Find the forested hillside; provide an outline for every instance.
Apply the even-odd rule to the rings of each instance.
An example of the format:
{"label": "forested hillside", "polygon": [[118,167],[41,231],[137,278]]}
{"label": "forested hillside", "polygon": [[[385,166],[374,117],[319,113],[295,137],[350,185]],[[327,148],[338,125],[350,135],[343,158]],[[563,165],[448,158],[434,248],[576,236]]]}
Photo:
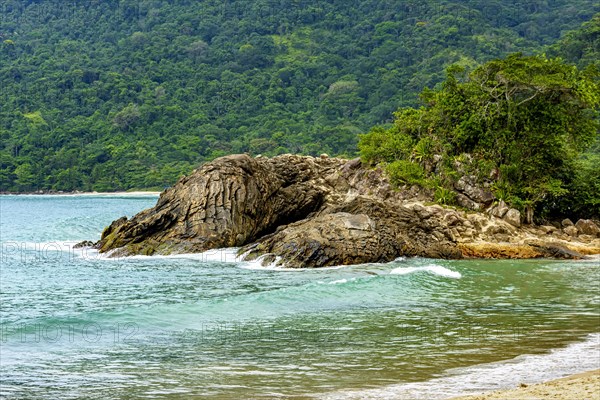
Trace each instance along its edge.
{"label": "forested hillside", "polygon": [[572,62],[597,61],[598,18],[571,34],[600,10],[595,0],[518,1],[434,0],[228,0],[23,1],[0,0],[0,191],[65,190],[112,190],[168,186],[201,162],[228,153],[278,154],[287,152],[313,154],[356,155],[358,134],[378,124],[389,124],[398,107],[413,106],[423,88],[435,86],[444,79],[446,66],[455,63],[471,69],[489,60],[518,51],[530,54],[566,50],[565,57]]}
{"label": "forested hillside", "polygon": [[548,218],[600,218],[600,13],[577,29],[569,32],[547,49],[550,57],[515,54],[488,62],[471,71],[456,64],[448,68],[446,80],[434,90],[426,89],[421,93],[421,108],[403,107],[396,111],[394,124],[388,129],[377,127],[361,137],[359,147],[363,161],[384,166],[397,186],[416,184],[434,190],[436,200],[441,203],[472,207],[468,199],[456,192],[466,179],[492,191],[496,199],[502,200],[525,213],[525,220],[542,222]]}

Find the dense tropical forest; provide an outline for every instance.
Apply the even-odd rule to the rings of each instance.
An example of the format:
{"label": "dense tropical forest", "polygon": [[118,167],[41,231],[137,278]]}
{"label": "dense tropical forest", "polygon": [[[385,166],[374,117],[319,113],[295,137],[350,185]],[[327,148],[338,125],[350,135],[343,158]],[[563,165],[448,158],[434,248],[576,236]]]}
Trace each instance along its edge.
{"label": "dense tropical forest", "polygon": [[[397,127],[398,109],[419,106],[419,94],[427,87],[441,89],[449,65],[456,71],[474,71],[485,62],[517,52],[558,56],[583,68],[598,61],[599,19],[600,6],[593,0],[476,1],[472,0],[256,0],[203,1],[131,0],[112,1],[2,0],[0,4],[0,103],[0,191],[73,190],[109,191],[136,188],[163,188],[204,161],[229,153],[245,152],[270,155],[285,153],[358,155],[358,137],[376,125],[383,131]],[[589,179],[599,179],[592,162],[593,152],[570,163],[584,163]],[[521,187],[511,187],[508,195],[528,201]]]}

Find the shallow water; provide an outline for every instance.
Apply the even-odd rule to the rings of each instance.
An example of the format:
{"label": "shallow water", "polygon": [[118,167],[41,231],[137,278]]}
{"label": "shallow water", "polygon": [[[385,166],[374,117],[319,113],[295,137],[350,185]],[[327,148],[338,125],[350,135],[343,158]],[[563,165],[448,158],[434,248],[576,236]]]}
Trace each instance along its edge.
{"label": "shallow water", "polygon": [[0,221],[1,263],[0,276],[0,391],[6,398],[187,398],[194,395],[221,398],[392,398],[435,398],[496,385],[509,385],[525,374],[530,381],[552,378],[584,369],[600,368],[600,268],[597,260],[577,262],[547,261],[449,261],[403,258],[388,264],[375,264],[317,270],[277,270],[237,261],[234,248],[178,257],[139,257],[107,259],[90,250],[72,250],[73,243],[86,239],[98,239],[103,227],[122,215],[130,216],[154,204],[156,197],[105,197],[0,196]]}

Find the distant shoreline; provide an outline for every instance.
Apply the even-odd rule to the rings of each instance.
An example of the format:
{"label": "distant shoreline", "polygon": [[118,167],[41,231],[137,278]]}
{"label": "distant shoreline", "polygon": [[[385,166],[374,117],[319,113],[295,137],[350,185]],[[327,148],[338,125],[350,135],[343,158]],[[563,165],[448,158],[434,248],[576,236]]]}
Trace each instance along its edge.
{"label": "distant shoreline", "polygon": [[104,197],[121,196],[141,197],[144,196],[157,196],[162,192],[156,191],[120,191],[118,192],[4,192],[0,193],[0,196],[6,195],[23,196],[66,196],[70,197],[81,196],[100,196]]}

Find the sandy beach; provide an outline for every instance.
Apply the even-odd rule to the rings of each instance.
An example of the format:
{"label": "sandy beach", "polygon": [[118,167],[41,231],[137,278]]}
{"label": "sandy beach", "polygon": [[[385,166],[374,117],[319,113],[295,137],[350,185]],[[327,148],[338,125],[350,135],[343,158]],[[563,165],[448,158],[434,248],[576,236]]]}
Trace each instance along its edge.
{"label": "sandy beach", "polygon": [[600,399],[600,370],[593,370],[563,378],[542,383],[529,385],[521,384],[521,386],[514,389],[495,391],[476,395],[472,395],[452,398],[451,400],[535,400],[541,399],[564,400],[589,400]]}

